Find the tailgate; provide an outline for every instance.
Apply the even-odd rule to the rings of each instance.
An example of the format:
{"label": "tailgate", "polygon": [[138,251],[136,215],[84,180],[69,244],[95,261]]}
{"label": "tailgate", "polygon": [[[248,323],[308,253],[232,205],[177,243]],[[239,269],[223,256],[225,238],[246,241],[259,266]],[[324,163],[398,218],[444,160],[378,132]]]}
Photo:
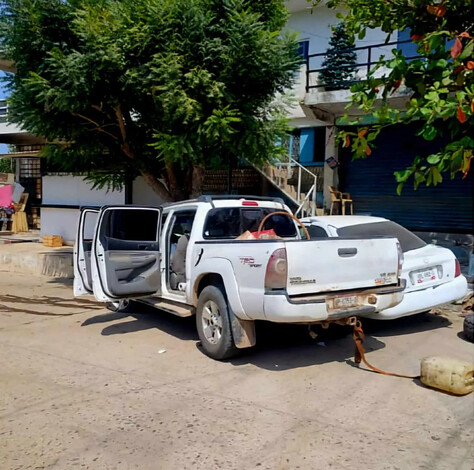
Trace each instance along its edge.
{"label": "tailgate", "polygon": [[320,240],[286,242],[288,270],[287,291],[289,295],[310,294],[316,293],[375,287],[386,285],[397,284],[398,254],[396,238],[385,238],[355,239],[332,238]]}

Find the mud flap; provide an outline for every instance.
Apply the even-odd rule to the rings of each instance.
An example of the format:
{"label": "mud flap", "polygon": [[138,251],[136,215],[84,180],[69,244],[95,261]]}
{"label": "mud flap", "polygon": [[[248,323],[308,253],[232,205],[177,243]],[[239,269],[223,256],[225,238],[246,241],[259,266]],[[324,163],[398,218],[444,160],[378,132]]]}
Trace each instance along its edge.
{"label": "mud flap", "polygon": [[228,312],[231,325],[234,342],[235,346],[239,349],[248,348],[254,346],[256,343],[256,339],[255,322],[250,320],[242,320],[235,316],[234,312],[228,304]]}

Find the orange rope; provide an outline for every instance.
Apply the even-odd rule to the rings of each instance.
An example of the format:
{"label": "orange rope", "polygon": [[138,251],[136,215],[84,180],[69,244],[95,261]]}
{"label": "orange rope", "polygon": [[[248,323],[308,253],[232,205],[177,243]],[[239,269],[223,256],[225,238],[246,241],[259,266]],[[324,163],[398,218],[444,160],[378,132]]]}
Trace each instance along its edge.
{"label": "orange rope", "polygon": [[353,334],[353,338],[355,342],[356,346],[355,353],[355,363],[360,364],[361,360],[371,371],[385,375],[405,378],[416,379],[421,377],[418,375],[408,375],[400,374],[389,372],[384,371],[373,366],[366,360],[365,355],[365,350],[363,344],[363,342],[365,335],[363,331],[361,322],[358,319],[355,326],[354,324]]}

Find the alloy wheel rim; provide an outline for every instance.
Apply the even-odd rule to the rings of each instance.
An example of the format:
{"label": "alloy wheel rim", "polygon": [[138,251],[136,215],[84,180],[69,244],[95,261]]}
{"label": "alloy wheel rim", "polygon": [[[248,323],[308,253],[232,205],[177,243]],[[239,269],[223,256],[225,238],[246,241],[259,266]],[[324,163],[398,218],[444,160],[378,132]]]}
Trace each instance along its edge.
{"label": "alloy wheel rim", "polygon": [[202,322],[203,332],[206,339],[209,343],[214,344],[218,344],[221,339],[222,335],[222,316],[219,308],[217,304],[213,300],[209,300],[204,303],[202,314]]}

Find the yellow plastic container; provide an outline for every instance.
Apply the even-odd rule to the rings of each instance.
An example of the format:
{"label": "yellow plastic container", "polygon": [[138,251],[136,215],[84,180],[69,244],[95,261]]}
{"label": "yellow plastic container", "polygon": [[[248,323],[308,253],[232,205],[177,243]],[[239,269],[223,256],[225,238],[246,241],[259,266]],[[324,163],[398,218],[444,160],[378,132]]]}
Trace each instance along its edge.
{"label": "yellow plastic container", "polygon": [[438,357],[425,357],[421,362],[421,372],[420,377],[421,381],[424,385],[442,390],[453,394],[462,395],[468,394],[474,390],[474,365],[465,361],[452,358]]}

